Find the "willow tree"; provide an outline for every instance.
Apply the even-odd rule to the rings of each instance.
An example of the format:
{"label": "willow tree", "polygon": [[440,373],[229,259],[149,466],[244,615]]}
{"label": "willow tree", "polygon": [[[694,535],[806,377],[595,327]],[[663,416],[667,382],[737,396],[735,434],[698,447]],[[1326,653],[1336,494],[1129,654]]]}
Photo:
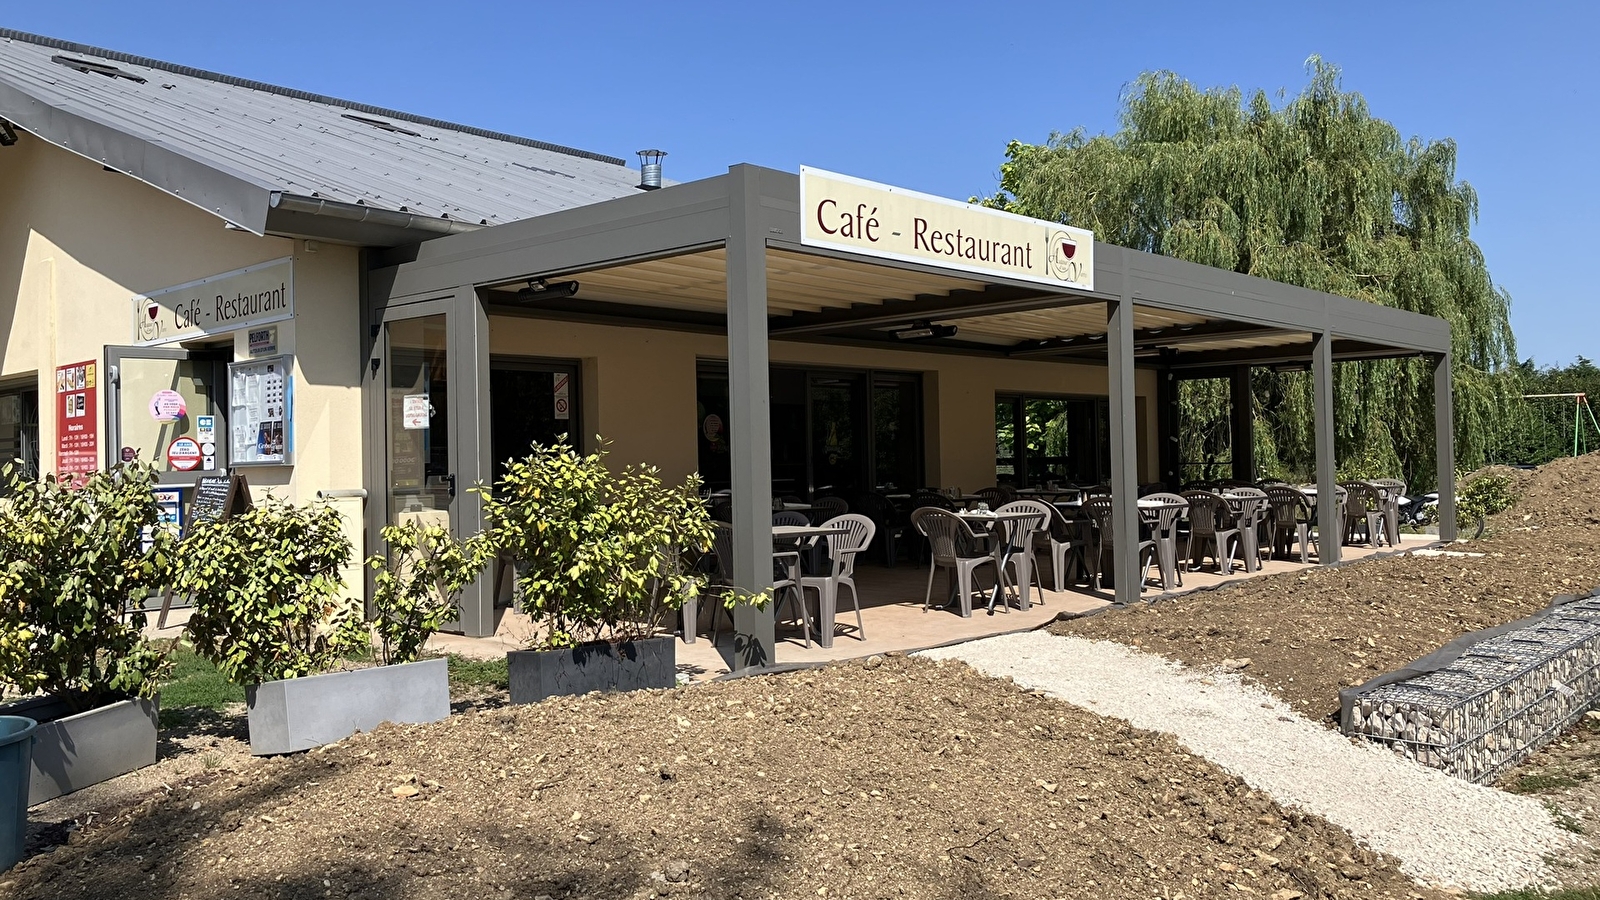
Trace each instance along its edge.
{"label": "willow tree", "polygon": [[[1482,463],[1513,390],[1515,349],[1509,318],[1510,296],[1492,282],[1481,251],[1468,234],[1478,212],[1476,193],[1456,176],[1456,143],[1403,138],[1394,125],[1372,115],[1360,94],[1341,90],[1339,69],[1314,57],[1308,63],[1309,84],[1276,106],[1262,90],[1247,96],[1237,88],[1202,90],[1168,71],[1142,75],[1125,93],[1119,132],[1088,137],[1082,130],[1052,135],[1045,144],[1010,143],[998,192],[984,202],[1013,212],[1090,228],[1104,241],[1446,319],[1452,326],[1457,460],[1470,468]],[[1432,381],[1428,363],[1412,359],[1339,364],[1335,374],[1337,455],[1346,474],[1403,472],[1411,483],[1430,483],[1434,475]],[[1306,478],[1315,466],[1310,374],[1257,372],[1257,460],[1271,473]],[[1186,435],[1210,434],[1227,414],[1226,391],[1194,393],[1185,402]]]}

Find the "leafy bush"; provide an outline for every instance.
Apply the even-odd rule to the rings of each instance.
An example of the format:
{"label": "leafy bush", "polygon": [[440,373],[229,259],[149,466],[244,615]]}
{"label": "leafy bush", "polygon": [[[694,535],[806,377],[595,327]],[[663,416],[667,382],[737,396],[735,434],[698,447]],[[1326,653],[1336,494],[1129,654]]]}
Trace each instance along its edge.
{"label": "leafy bush", "polygon": [[563,442],[552,446],[534,445],[529,456],[511,463],[503,479],[492,490],[481,485],[472,489],[483,497],[488,547],[494,553],[509,556],[518,563],[518,584],[526,611],[546,629],[540,645],[555,648],[595,641],[625,641],[656,635],[665,616],[704,589],[704,578],[688,571],[683,555],[709,546],[713,536],[708,513],[698,495],[699,479],[694,475],[675,488],[665,486],[654,466],[631,466],[614,475],[604,464],[604,451],[581,456]]}
{"label": "leafy bush", "polygon": [[1500,512],[1510,507],[1516,500],[1512,478],[1504,474],[1484,473],[1465,482],[1460,491],[1458,505],[1458,521],[1469,522]]}
{"label": "leafy bush", "polygon": [[0,471],[9,488],[0,509],[0,685],[25,694],[37,691],[82,698],[86,709],[107,698],[122,695],[152,696],[166,667],[166,654],[142,638],[143,615],[125,616],[129,598],[140,599],[165,585],[172,544],[170,533],[160,526],[160,511],[153,493],[153,469],[141,464],[128,464],[82,477],[76,489],[69,478],[30,479],[11,464]]}
{"label": "leafy bush", "polygon": [[[1513,479],[1507,475],[1489,472],[1473,476],[1458,473],[1457,508],[1458,527],[1465,528],[1467,524],[1503,511],[1513,505],[1517,499]],[[1438,509],[1433,505],[1424,512],[1424,521],[1429,524],[1436,524],[1438,520]]]}
{"label": "leafy bush", "polygon": [[262,504],[227,519],[193,524],[181,545],[173,588],[192,597],[193,608],[187,632],[197,652],[217,665],[229,679],[243,686],[308,675],[330,668],[345,652],[370,644],[360,601],[338,597],[341,583],[338,573],[353,551],[342,530],[338,513],[327,505],[295,506],[269,496]]}
{"label": "leafy bush", "polygon": [[487,553],[484,540],[457,541],[445,526],[410,523],[385,527],[382,532],[389,556],[373,555],[367,564],[377,570],[374,598],[375,616],[374,627],[380,639],[381,660],[384,664],[413,662],[426,640],[446,622],[459,616],[459,594],[483,572]]}

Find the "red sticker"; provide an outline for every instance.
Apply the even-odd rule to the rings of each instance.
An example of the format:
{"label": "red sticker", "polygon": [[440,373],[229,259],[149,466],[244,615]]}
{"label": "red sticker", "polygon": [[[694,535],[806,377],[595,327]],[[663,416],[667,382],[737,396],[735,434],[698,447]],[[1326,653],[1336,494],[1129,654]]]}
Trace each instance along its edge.
{"label": "red sticker", "polygon": [[170,467],[176,471],[191,471],[198,467],[202,458],[201,447],[196,441],[188,437],[180,437],[170,444],[167,451],[167,460]]}

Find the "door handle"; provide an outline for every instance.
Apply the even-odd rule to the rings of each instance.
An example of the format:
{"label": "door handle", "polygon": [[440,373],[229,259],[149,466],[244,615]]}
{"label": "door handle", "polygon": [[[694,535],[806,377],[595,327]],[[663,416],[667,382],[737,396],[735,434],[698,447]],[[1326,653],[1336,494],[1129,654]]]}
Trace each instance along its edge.
{"label": "door handle", "polygon": [[457,496],[457,479],[455,473],[451,473],[446,476],[448,495],[451,499]]}

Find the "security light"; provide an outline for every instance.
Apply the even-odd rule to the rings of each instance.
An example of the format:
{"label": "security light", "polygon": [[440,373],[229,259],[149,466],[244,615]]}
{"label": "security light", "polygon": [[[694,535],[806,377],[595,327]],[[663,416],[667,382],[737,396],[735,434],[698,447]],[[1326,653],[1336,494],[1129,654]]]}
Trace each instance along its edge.
{"label": "security light", "polygon": [[924,321],[914,323],[893,332],[897,339],[905,340],[950,337],[957,333],[957,325],[937,325]]}
{"label": "security light", "polygon": [[529,282],[527,286],[519,290],[516,295],[519,302],[526,302],[551,298],[568,297],[575,295],[579,289],[579,282],[572,281],[547,282],[543,279],[534,279]]}
{"label": "security light", "polygon": [[13,126],[9,121],[0,118],[0,146],[11,146],[17,143],[18,138]]}

